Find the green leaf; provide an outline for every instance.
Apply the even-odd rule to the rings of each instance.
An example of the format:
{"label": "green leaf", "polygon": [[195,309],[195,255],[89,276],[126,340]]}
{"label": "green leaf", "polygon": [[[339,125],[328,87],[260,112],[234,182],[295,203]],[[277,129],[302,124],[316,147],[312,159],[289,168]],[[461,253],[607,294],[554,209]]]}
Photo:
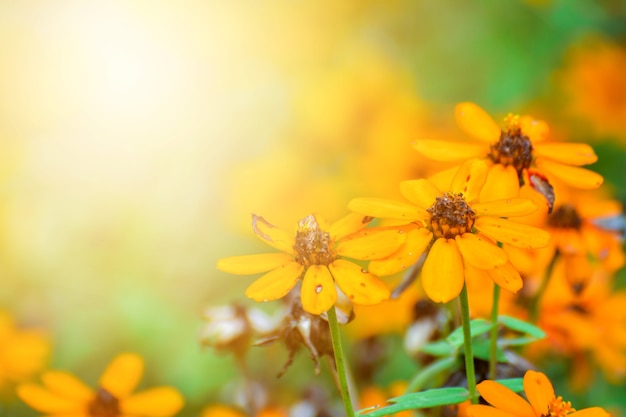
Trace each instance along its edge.
{"label": "green leaf", "polygon": [[[476,319],[470,321],[470,329],[472,338],[485,333],[489,331],[492,327],[492,323],[486,320],[482,319]],[[453,346],[458,348],[463,345],[463,330],[461,326],[452,332],[447,338],[448,342]]]}
{"label": "green leaf", "polygon": [[533,337],[517,337],[515,338],[505,339],[501,339],[498,341],[498,345],[504,348],[512,346],[521,346],[532,343],[540,339]]}
{"label": "green leaf", "polygon": [[457,350],[452,346],[445,340],[440,340],[438,341],[432,342],[425,345],[419,351],[425,353],[435,356],[449,356],[453,355]]}
{"label": "green leaf", "polygon": [[[485,361],[489,361],[490,357],[490,339],[481,338],[473,341],[472,343],[474,356]],[[502,348],[498,345],[496,356],[498,362],[507,362],[507,359]]]}
{"label": "green leaf", "polygon": [[505,379],[497,380],[495,381],[501,384],[515,392],[522,392],[524,391],[523,384],[523,378],[513,378],[509,379]]}
{"label": "green leaf", "polygon": [[545,337],[545,332],[538,327],[527,322],[508,316],[502,315],[498,317],[499,323],[508,328],[515,331],[532,336],[538,339],[541,339]]}
{"label": "green leaf", "polygon": [[382,408],[372,407],[358,411],[356,415],[367,415],[367,417],[380,417],[406,410],[410,410],[440,406],[458,404],[468,399],[468,393],[467,389],[458,387],[451,388],[441,388],[428,390],[416,393],[411,393],[390,399],[387,401],[393,404]]}

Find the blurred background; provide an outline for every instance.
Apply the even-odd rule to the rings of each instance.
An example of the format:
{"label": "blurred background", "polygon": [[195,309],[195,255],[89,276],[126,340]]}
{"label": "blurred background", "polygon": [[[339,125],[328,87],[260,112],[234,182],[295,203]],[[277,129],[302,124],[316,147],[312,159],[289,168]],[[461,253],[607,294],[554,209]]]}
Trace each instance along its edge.
{"label": "blurred background", "polygon": [[[422,177],[431,166],[410,147],[414,138],[464,139],[453,119],[454,104],[474,100],[498,120],[509,112],[528,114],[548,121],[554,138],[592,143],[601,160],[591,168],[606,176],[606,190],[620,201],[626,201],[626,2],[622,0],[402,1],[156,1],[0,1],[0,305],[20,326],[44,329],[53,345],[49,364],[93,383],[109,360],[120,351],[136,351],[147,360],[145,385],[173,384],[181,390],[188,403],[182,415],[198,415],[202,406],[221,400],[222,387],[237,374],[233,359],[200,347],[197,337],[205,307],[241,300],[251,277],[230,276],[215,269],[219,257],[265,251],[250,229],[250,213],[257,213],[276,225],[292,230],[297,220],[314,211],[333,221],[344,214],[350,197],[396,197],[398,180]],[[37,415],[15,402],[14,415]]]}

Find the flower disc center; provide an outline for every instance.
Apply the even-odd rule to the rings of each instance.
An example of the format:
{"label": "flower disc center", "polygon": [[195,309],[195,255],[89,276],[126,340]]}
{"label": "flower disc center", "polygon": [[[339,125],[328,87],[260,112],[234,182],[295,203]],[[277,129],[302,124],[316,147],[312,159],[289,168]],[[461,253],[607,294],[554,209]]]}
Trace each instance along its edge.
{"label": "flower disc center", "polygon": [[94,399],[88,404],[88,415],[91,417],[119,417],[121,413],[119,405],[119,400],[108,391],[103,388],[99,388]]}
{"label": "flower disc center", "polygon": [[575,409],[571,405],[571,401],[564,401],[562,397],[558,395],[558,397],[551,400],[548,406],[548,411],[547,415],[541,417],[564,417],[569,414],[575,412]]}
{"label": "flower disc center", "polygon": [[434,204],[426,210],[431,214],[431,228],[436,238],[443,237],[447,239],[466,233],[471,232],[476,217],[475,213],[465,200],[461,194],[446,193],[442,196],[437,196]]}
{"label": "flower disc center", "polygon": [[516,169],[519,178],[522,178],[522,171],[530,167],[532,162],[532,155],[533,147],[530,138],[522,132],[518,116],[509,115],[505,120],[506,128],[501,133],[499,140],[494,144],[490,145],[490,152],[488,156],[494,163],[506,166],[512,165]]}
{"label": "flower disc center", "polygon": [[583,220],[581,218],[574,206],[569,204],[565,204],[558,207],[549,217],[547,221],[549,226],[556,228],[566,228],[579,230],[582,225]]}
{"label": "flower disc center", "polygon": [[313,265],[328,265],[334,261],[337,257],[334,249],[334,243],[329,233],[320,228],[314,215],[310,215],[299,221],[295,239],[294,250],[296,254],[296,261],[306,267]]}

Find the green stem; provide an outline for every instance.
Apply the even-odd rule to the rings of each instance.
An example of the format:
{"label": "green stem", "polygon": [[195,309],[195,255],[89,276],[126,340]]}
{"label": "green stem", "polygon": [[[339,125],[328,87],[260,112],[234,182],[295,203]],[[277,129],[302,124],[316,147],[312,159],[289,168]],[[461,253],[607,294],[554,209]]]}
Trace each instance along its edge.
{"label": "green stem", "polygon": [[348,385],[346,367],[346,363],[342,347],[339,328],[335,308],[333,307],[327,311],[332,342],[340,388],[342,399],[347,417],[354,417],[355,415],[353,405],[351,401]]}
{"label": "green stem", "polygon": [[452,367],[456,362],[456,357],[447,357],[438,360],[432,363],[426,367],[420,370],[418,373],[406,388],[405,393],[409,393],[419,391],[423,386],[426,382],[430,381],[433,377],[442,372]]}
{"label": "green stem", "polygon": [[476,386],[476,382],[471,334],[469,308],[469,302],[467,288],[465,283],[459,297],[461,308],[462,324],[464,339],[464,350],[467,382],[468,384],[469,398],[472,404],[478,404],[478,396]]}
{"label": "green stem", "polygon": [[491,319],[492,327],[490,331],[490,344],[489,375],[489,379],[496,380],[497,353],[498,331],[498,322],[499,302],[501,290],[500,286],[494,282],[493,298],[492,302]]}
{"label": "green stem", "polygon": [[530,321],[532,324],[536,324],[538,319],[541,300],[548,286],[556,261],[559,255],[556,251],[550,263],[546,269],[542,280],[540,285],[530,303],[529,309]]}

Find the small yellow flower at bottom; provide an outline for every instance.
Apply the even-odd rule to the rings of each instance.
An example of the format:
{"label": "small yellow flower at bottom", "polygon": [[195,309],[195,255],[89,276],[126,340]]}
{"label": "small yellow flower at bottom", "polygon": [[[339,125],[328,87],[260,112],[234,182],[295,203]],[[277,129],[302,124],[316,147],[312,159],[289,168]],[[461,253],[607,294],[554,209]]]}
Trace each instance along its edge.
{"label": "small yellow flower at bottom", "polygon": [[279,299],[287,295],[302,277],[301,298],[303,309],[309,313],[318,315],[327,311],[336,303],[338,295],[335,283],[352,303],[364,305],[373,305],[389,298],[389,290],[383,282],[360,266],[342,258],[347,257],[359,260],[379,259],[388,256],[397,250],[404,242],[405,236],[396,230],[376,229],[364,229],[373,218],[356,214],[351,214],[328,226],[320,216],[309,215],[298,222],[295,236],[291,236],[272,225],[261,217],[254,215],[252,225],[257,236],[266,243],[283,252],[231,257],[220,259],[216,265],[221,271],[238,274],[266,273],[246,288],[246,296],[255,300],[263,302]]}
{"label": "small yellow flower at bottom", "polygon": [[171,417],[182,408],[184,401],[179,392],[171,387],[159,387],[133,393],[140,380],[144,366],[142,358],[135,354],[125,353],[116,356],[103,373],[99,381],[99,386],[95,391],[69,373],[56,371],[45,372],[42,376],[43,387],[31,383],[21,384],[18,388],[18,396],[32,408],[51,417]]}
{"label": "small yellow flower at bottom", "polygon": [[528,400],[526,400],[501,384],[494,381],[484,381],[476,386],[481,395],[492,407],[485,405],[470,405],[467,409],[467,417],[594,417],[606,417],[610,416],[605,410],[599,407],[592,407],[577,411],[572,406],[569,401],[564,401],[561,396],[556,397],[552,384],[543,373],[530,370],[524,376],[523,383],[525,394]]}

